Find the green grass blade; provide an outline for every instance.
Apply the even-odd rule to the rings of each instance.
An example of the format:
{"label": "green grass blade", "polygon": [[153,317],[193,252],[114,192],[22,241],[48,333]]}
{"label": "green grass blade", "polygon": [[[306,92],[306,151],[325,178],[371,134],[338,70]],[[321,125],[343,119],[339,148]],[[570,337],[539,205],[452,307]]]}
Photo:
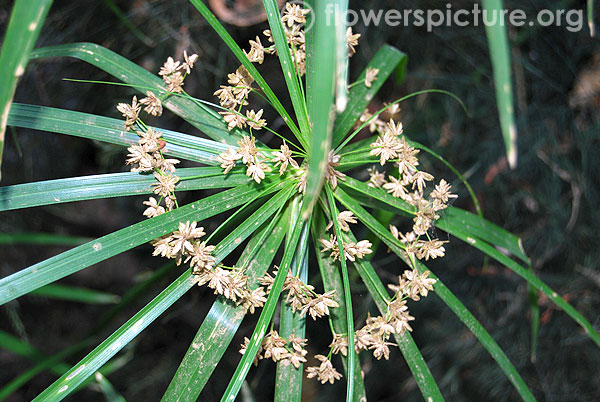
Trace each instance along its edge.
{"label": "green grass blade", "polygon": [[[53,57],[74,57],[97,67],[121,81],[131,85],[136,89],[144,94],[148,89],[161,94],[166,93],[164,83],[158,76],[151,73],[139,66],[114,52],[99,45],[91,43],[72,43],[35,49],[31,54],[31,59],[41,59]],[[235,145],[244,132],[240,130],[229,130],[219,114],[204,106],[184,97],[172,96],[162,102],[164,107],[181,117],[212,139],[224,143]]]}
{"label": "green grass blade", "polygon": [[0,168],[2,159],[4,141],[7,124],[7,118],[19,78],[23,75],[29,59],[29,55],[37,39],[53,0],[15,0],[0,52]]}
{"label": "green grass blade", "polygon": [[596,32],[594,16],[595,9],[594,0],[587,0],[587,4],[588,24],[591,38],[596,36]]}
{"label": "green grass blade", "polygon": [[[175,302],[197,283],[189,268],[176,280],[147,305],[66,373],[35,398],[35,401],[54,401],[61,400],[65,397],[76,387],[96,371]],[[274,213],[272,205],[267,205],[271,208],[264,208],[262,212],[258,212],[218,244],[214,254],[218,263],[247,238]],[[288,185],[285,189],[271,198],[272,204],[280,204],[289,198],[293,190],[293,185]]]}
{"label": "green grass blade", "polygon": [[[508,161],[510,166],[514,169],[517,165],[517,130],[514,107],[514,101],[511,68],[511,56],[506,23],[501,22],[504,17],[500,17],[495,20],[496,24],[486,24],[486,30],[491,56],[494,74],[494,82],[496,90],[496,96],[501,126],[505,144]],[[504,8],[503,0],[482,0],[483,9],[489,13],[496,13],[496,15],[502,15]]]}
{"label": "green grass blade", "polygon": [[276,0],[263,0],[264,5],[273,39],[275,44],[285,80],[299,126],[300,130],[300,138],[297,139],[306,147],[311,131],[310,125],[308,119],[308,113],[305,100],[300,87],[299,79],[294,66],[288,44],[286,35]]}
{"label": "green grass blade", "polygon": [[[286,360],[277,362],[275,382],[274,399],[275,402],[301,402],[302,398],[303,364],[297,369]],[[299,312],[293,312],[292,306],[287,303],[281,303],[280,319],[278,333],[282,337],[288,340],[291,334],[298,338],[304,338],[306,329],[306,317],[300,317]],[[298,276],[304,283],[308,283],[308,247],[310,219],[304,225],[296,251],[290,267],[290,271],[294,276]],[[296,198],[290,209],[291,209],[292,220],[297,220],[300,213],[298,206],[300,199]],[[287,236],[287,242],[291,241],[291,236]]]}
{"label": "green grass blade", "polygon": [[[54,355],[48,357],[32,346],[3,332],[0,332],[0,346],[8,349],[35,362],[35,366],[22,373],[7,383],[3,385],[0,391],[0,401],[5,399],[40,373],[47,370],[59,376],[65,372],[71,367],[67,364],[60,361],[87,348],[90,342],[86,340],[70,346]],[[17,342],[21,344],[27,351],[27,353],[20,353],[9,347],[12,345],[5,343],[8,341],[12,343]]]}
{"label": "green grass blade", "polygon": [[[139,138],[136,134],[124,131],[122,120],[73,111],[34,105],[14,104],[11,109],[8,120],[8,125],[75,136],[114,144],[128,147],[137,143]],[[159,128],[154,128],[164,136],[166,150],[165,154],[209,165],[217,165],[216,156],[226,150],[228,146],[218,142]]]}
{"label": "green grass blade", "polygon": [[[344,304],[346,312],[346,333],[348,337],[348,345],[355,345],[354,339],[355,335],[353,310],[349,277],[347,263],[344,252],[340,252],[340,262],[342,274],[342,282],[344,294]],[[333,223],[333,227],[340,251],[344,250],[343,243],[343,236],[337,218],[339,214],[332,191],[328,185],[325,187],[330,215]],[[348,373],[354,373],[356,360],[356,351],[354,347],[348,347]],[[347,386],[346,401],[351,402],[354,400],[354,375],[347,376]]]}
{"label": "green grass blade", "polygon": [[107,361],[126,345],[176,301],[195,285],[195,281],[189,269],[174,282],[165,289],[154,299],[78,363],[33,400],[38,401],[58,401],[63,399],[88,377],[92,375]]}
{"label": "green grass blade", "polygon": [[266,302],[264,306],[255,328],[249,344],[236,369],[221,400],[223,402],[234,401],[250,368],[261,343],[265,335],[275,311],[276,306],[280,296],[287,272],[293,259],[303,226],[299,220],[289,222],[293,229],[291,240],[287,242],[279,269]]}
{"label": "green grass blade", "polygon": [[[327,238],[326,226],[324,218],[320,212],[316,216],[316,221],[313,230],[314,247],[324,287],[325,292],[335,291],[334,300],[338,303],[339,307],[331,310],[330,318],[333,328],[337,334],[343,334],[347,333],[347,315],[343,298],[344,290],[343,282],[337,265],[329,258],[323,256],[320,250],[320,245],[317,239]],[[366,400],[366,395],[359,356],[355,353],[354,373],[354,390],[353,392],[354,400],[359,401]],[[347,359],[342,356],[346,377],[350,376],[348,369]]]}
{"label": "green grass blade", "polygon": [[371,88],[366,87],[363,83],[353,86],[349,93],[349,100],[345,111],[336,118],[333,134],[333,144],[336,148],[351,130],[356,122],[391,74],[398,68],[405,68],[408,61],[406,54],[395,48],[388,45],[383,45],[379,50],[359,77],[357,81],[359,82],[364,80],[368,68],[374,68],[379,69],[378,78],[373,83]]}
{"label": "green grass blade", "polygon": [[[87,267],[152,240],[175,230],[180,222],[191,220],[201,221],[208,218],[241,205],[265,194],[260,186],[244,186],[219,193],[151,219],[138,223],[75,248],[13,274],[0,280],[0,305],[40,287],[48,284]],[[269,191],[276,191],[276,187]]]}
{"label": "green grass blade", "polygon": [[243,51],[204,3],[200,0],[190,0],[190,3],[198,10],[240,62],[255,80],[275,109],[284,120],[289,128],[298,139],[301,140],[301,135],[300,131],[275,94],[253,64],[249,60]]}
{"label": "green grass blade", "polygon": [[[308,96],[311,101],[308,105],[308,110],[312,126],[308,156],[307,182],[304,203],[303,218],[306,219],[311,213],[324,182],[324,176],[327,168],[328,156],[331,146],[334,111],[334,95],[336,79],[336,58],[337,46],[345,46],[345,42],[340,44],[333,40],[336,36],[337,25],[340,20],[338,13],[343,1],[317,1],[314,6],[313,47],[312,62],[314,69],[307,72],[307,78],[308,86],[311,91]],[[328,15],[328,6],[333,6],[334,15]]]}
{"label": "green grass blade", "polygon": [[[234,306],[222,297],[218,297],[213,305],[193,340],[163,397],[162,401],[195,401],[203,389],[233,338],[244,318],[243,308]],[[289,212],[285,212],[277,219],[273,219],[272,223],[258,231],[249,243],[240,259],[240,264],[247,266],[251,287],[256,286],[261,278],[270,266],[283,240],[289,218]],[[256,252],[256,246],[262,247]]]}
{"label": "green grass blade", "polygon": [[104,0],[104,2],[107,7],[121,22],[134,36],[147,46],[151,47],[155,47],[156,43],[133,24],[121,10],[114,2],[113,0]]}
{"label": "green grass blade", "polygon": [[[431,277],[438,280],[434,286],[435,292],[470,330],[477,337],[479,341],[496,361],[522,398],[527,401],[534,401],[536,400],[516,369],[503,351],[497,344],[491,336],[470,312],[442,282],[432,272]],[[341,190],[339,188],[335,194],[339,201],[355,214],[361,222],[367,226],[372,232],[377,234],[388,247],[401,258],[406,261],[404,253],[402,249],[389,231],[368,214],[358,203]],[[417,261],[417,268],[421,273],[428,269],[421,262]]]}
{"label": "green grass blade", "polygon": [[[153,175],[126,172],[128,173],[118,173],[77,177],[0,187],[0,211],[28,208],[38,206],[95,199],[147,194],[151,194],[156,180]],[[249,184],[251,180],[242,171],[233,171],[227,175],[223,175],[223,170],[217,166],[207,168],[185,168],[177,170],[177,175],[182,179],[175,189],[176,192],[204,189],[214,189],[227,188]],[[0,235],[0,245],[3,239]]]}
{"label": "green grass blade", "polygon": [[47,298],[91,304],[114,304],[120,302],[120,296],[90,289],[56,284],[50,284],[30,292],[29,295],[41,296]]}
{"label": "green grass blade", "polygon": [[121,298],[119,303],[106,311],[96,320],[93,328],[90,332],[94,334],[100,333],[119,313],[146,294],[152,289],[152,286],[165,278],[174,270],[176,265],[175,262],[171,261],[150,273],[147,278],[138,283],[132,283],[131,287]]}
{"label": "green grass blade", "polygon": [[[39,245],[43,246],[48,245],[63,245],[67,246],[69,245],[76,246],[90,241],[92,239],[85,237],[78,237],[46,233],[0,233],[0,245],[19,245],[23,244],[28,245]],[[0,205],[2,202],[0,197],[0,199]]]}
{"label": "green grass blade", "polygon": [[106,378],[104,375],[98,372],[95,376],[96,383],[98,384],[105,397],[108,402],[126,402],[125,398],[121,395],[118,392],[110,382]]}

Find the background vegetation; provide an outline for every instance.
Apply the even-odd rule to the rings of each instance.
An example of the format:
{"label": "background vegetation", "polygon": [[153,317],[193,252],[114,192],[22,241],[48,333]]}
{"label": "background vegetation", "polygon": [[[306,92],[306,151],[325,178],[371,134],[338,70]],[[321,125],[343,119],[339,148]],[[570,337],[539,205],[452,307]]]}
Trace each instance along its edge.
{"label": "background vegetation", "polygon": [[[515,171],[508,170],[497,113],[487,41],[483,27],[440,27],[430,34],[421,28],[394,28],[356,27],[363,36],[351,65],[364,66],[384,42],[396,46],[410,56],[404,84],[387,83],[377,101],[381,103],[421,89],[436,88],[453,92],[465,102],[471,115],[467,116],[453,100],[439,95],[422,96],[403,104],[402,117],[407,135],[433,148],[468,176],[480,200],[485,217],[522,237],[536,273],[564,296],[596,326],[600,325],[600,283],[598,237],[600,106],[600,46],[585,30],[575,34],[558,27],[510,30],[519,132],[519,165]],[[431,267],[492,334],[511,359],[538,399],[552,401],[591,401],[600,399],[598,350],[573,321],[542,298],[540,302],[541,324],[535,360],[531,359],[529,308],[526,284],[503,267],[491,263],[486,266],[481,255],[452,238],[445,259]],[[110,1],[85,2],[55,1],[36,46],[82,41],[98,42],[155,73],[166,57],[188,49],[201,55],[194,73],[186,81],[186,90],[199,98],[212,99],[212,93],[237,64],[199,14],[185,0],[162,1],[140,0],[116,2],[125,19],[115,14]],[[517,394],[476,339],[433,297],[415,305],[415,338],[447,400],[515,400]],[[210,290],[192,291],[132,342],[123,355],[122,366],[109,379],[127,400],[153,400],[164,391],[213,299]],[[1,185],[5,185],[81,175],[125,171],[123,148],[77,138],[19,129],[7,132]],[[31,63],[19,84],[14,101],[63,108],[119,118],[115,103],[128,100],[133,93],[126,88],[68,82],[61,78],[108,79],[106,74],[77,60],[60,59]],[[1,329],[33,344],[44,354],[52,355],[78,342],[94,330],[107,306],[56,301],[40,295],[23,297],[2,307]],[[45,233],[90,238],[97,237],[140,221],[141,199],[128,197],[84,202],[1,213],[0,233]],[[64,279],[61,284],[83,286],[121,296],[143,278],[159,270],[161,261],[150,257],[150,246],[143,246]],[[363,361],[367,389],[374,390],[372,400],[422,399],[400,354],[396,350],[389,362]],[[68,249],[68,244],[23,244],[0,237],[0,273],[2,277]],[[179,274],[166,270],[137,302],[115,316],[97,335],[102,340]],[[272,399],[273,366],[263,364],[248,377],[258,401]],[[0,348],[0,385],[31,367],[30,361]],[[57,377],[45,371],[8,400],[30,400]],[[519,6],[534,12],[542,7],[585,8],[584,1],[507,1],[507,8]],[[305,383],[306,400],[326,400],[343,393],[343,384],[318,389],[313,382]],[[218,399],[226,386],[230,375],[214,375],[202,395],[204,401]],[[248,27],[227,27],[240,44],[265,30],[265,24]],[[192,134],[199,132],[168,113],[159,121],[162,127]],[[363,8],[416,7],[413,1],[374,1],[360,2]],[[217,370],[233,372],[239,355],[232,347]],[[1,1],[0,6],[0,29],[6,29],[12,1]],[[89,388],[69,400],[103,400],[105,396]],[[279,66],[274,58],[261,69],[269,77],[278,75]],[[447,170],[431,159],[425,169],[439,174]],[[456,205],[470,210],[469,198],[462,192]],[[252,330],[246,321],[234,344]],[[439,2],[423,1],[417,7],[439,7]],[[276,93],[284,91],[284,82],[272,82]],[[383,261],[378,261],[381,271],[396,272]],[[184,204],[208,193],[188,194]],[[135,34],[125,21],[140,29]],[[388,381],[390,371],[399,381]],[[67,362],[75,363],[81,355],[76,355]]]}

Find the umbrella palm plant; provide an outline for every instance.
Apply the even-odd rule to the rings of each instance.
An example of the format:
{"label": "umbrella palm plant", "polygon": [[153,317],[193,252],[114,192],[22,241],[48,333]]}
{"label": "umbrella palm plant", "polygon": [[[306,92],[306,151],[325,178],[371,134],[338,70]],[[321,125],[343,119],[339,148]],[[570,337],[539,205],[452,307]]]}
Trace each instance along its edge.
{"label": "umbrella palm plant", "polygon": [[[360,353],[372,352],[376,358],[387,358],[391,346],[398,346],[426,400],[444,400],[437,384],[409,331],[417,323],[407,310],[411,303],[433,292],[467,326],[497,362],[524,401],[534,399],[532,393],[500,347],[462,303],[424,264],[430,259],[444,256],[445,243],[432,237],[434,226],[471,245],[523,277],[533,289],[544,293],[584,328],[591,339],[600,346],[600,337],[587,320],[532,273],[519,239],[478,215],[446,205],[453,196],[447,183],[419,170],[417,155],[420,149],[442,159],[427,148],[403,136],[401,122],[382,120],[383,113],[392,114],[399,103],[418,93],[399,99],[373,114],[365,113],[368,104],[394,70],[405,62],[405,54],[387,45],[380,49],[354,83],[348,86],[348,60],[358,39],[341,21],[348,3],[342,0],[310,1],[310,13],[297,6],[287,6],[282,18],[274,0],[264,0],[270,28],[263,40],[252,41],[249,52],[241,49],[201,0],[190,0],[242,64],[217,93],[220,105],[193,98],[183,90],[183,81],[198,60],[192,54],[180,62],[169,58],[158,77],[104,47],[87,42],[33,49],[29,59],[40,60],[50,57],[74,57],[98,67],[146,96],[118,106],[127,121],[60,109],[13,103],[6,117],[8,125],[83,137],[128,147],[132,172],[62,179],[0,188],[0,210],[10,210],[75,201],[142,194],[154,194],[145,204],[147,220],[89,242],[0,279],[0,304],[51,286],[53,282],[152,240],[156,255],[174,259],[182,275],[71,368],[58,369],[61,376],[35,399],[61,400],[94,377],[102,386],[111,388],[103,373],[109,373],[111,359],[158,317],[196,285],[207,285],[219,295],[205,318],[164,395],[163,400],[196,400],[231,342],[246,314],[259,315],[252,335],[242,345],[243,354],[221,400],[234,400],[255,360],[270,358],[277,362],[275,400],[301,400],[303,372],[325,383],[341,379],[333,354],[340,354],[347,381],[346,400],[364,400],[366,394],[360,368]],[[366,228],[406,265],[397,282],[386,288],[369,259],[377,249],[368,241],[355,238],[353,227]],[[329,320],[333,340],[330,352],[317,355],[318,364],[305,369],[307,316]],[[293,118],[256,68],[267,53],[278,56],[293,109]],[[207,139],[148,126],[142,120],[143,111],[158,116],[165,107],[205,133]],[[351,271],[356,271],[380,312],[358,329],[353,311]],[[20,12],[36,8],[17,0],[14,15],[2,52],[10,51],[9,34],[40,20],[49,2],[36,1],[38,13]],[[247,108],[256,96],[274,108],[286,124],[287,133],[271,130],[259,111]],[[178,205],[177,192],[199,189],[220,189],[215,194],[186,205]],[[207,238],[201,223],[225,211],[231,215]],[[323,294],[308,283],[309,270],[318,270],[323,282]],[[273,148],[259,140],[266,129],[283,140]],[[376,208],[394,213],[394,222],[381,222],[371,212]],[[237,247],[245,247],[238,261],[230,267],[223,262]],[[205,166],[178,170],[175,158],[185,159]],[[370,167],[369,181],[363,182],[350,175]],[[374,135],[356,142],[358,133],[370,127]],[[398,221],[412,228],[406,234],[389,224]],[[38,31],[20,32],[32,44]],[[331,4],[338,14],[333,20],[325,16]],[[90,346],[86,343],[64,353],[74,353]],[[389,177],[378,171],[377,164],[389,169]],[[309,248],[315,248],[316,264],[309,257]],[[274,315],[279,311],[278,329],[274,329]],[[307,18],[312,30],[301,30]]]}

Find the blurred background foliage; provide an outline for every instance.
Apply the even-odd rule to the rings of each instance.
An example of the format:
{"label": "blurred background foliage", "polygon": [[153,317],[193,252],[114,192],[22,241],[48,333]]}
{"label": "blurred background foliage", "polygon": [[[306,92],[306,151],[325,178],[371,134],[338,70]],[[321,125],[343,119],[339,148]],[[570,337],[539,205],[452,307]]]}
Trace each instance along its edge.
{"label": "blurred background foliage", "polygon": [[[402,85],[389,81],[371,107],[376,110],[384,103],[416,90],[435,88],[451,91],[466,103],[470,116],[451,98],[431,93],[403,103],[401,115],[406,135],[434,149],[466,175],[478,195],[485,217],[520,236],[536,273],[596,325],[600,327],[600,250],[598,246],[600,183],[600,45],[586,29],[574,34],[559,26],[510,28],[519,137],[519,164],[515,171],[508,168],[497,112],[488,47],[484,27],[438,27],[431,34],[423,27],[355,26],[362,35],[357,56],[352,59],[352,79],[385,42],[409,54],[408,72]],[[430,266],[457,295],[498,341],[540,401],[600,401],[600,362],[597,349],[574,322],[541,297],[540,304],[541,322],[537,352],[532,360],[529,306],[526,283],[502,266],[486,264],[480,254],[452,238],[445,259]],[[83,1],[55,0],[36,46],[85,41],[98,43],[156,73],[168,55],[181,56],[183,49],[200,54],[200,63],[186,82],[186,91],[201,99],[214,100],[212,94],[238,64],[195,10],[185,0]],[[414,335],[447,401],[516,400],[518,396],[491,358],[462,324],[434,297],[411,306],[415,316]],[[163,393],[214,297],[209,291],[199,289],[188,294],[129,346],[123,366],[108,378],[127,400],[153,400]],[[0,328],[30,343],[49,356],[95,333],[96,344],[177,276],[178,270],[167,270],[140,297],[99,331],[95,327],[107,306],[57,301],[41,296],[25,296],[1,308]],[[126,171],[123,148],[76,138],[22,129],[9,129],[5,146],[2,185],[109,172]],[[72,58],[31,62],[17,89],[14,101],[63,108],[119,118],[115,103],[130,99],[134,92],[124,87],[67,82],[63,78],[111,80],[105,73]],[[37,232],[95,238],[141,220],[141,197],[89,201],[1,213],[0,233]],[[61,284],[82,286],[121,295],[160,268],[162,261],[152,258],[149,245],[113,258],[62,280]],[[422,399],[400,354],[396,351],[388,362],[376,362],[368,353],[361,356],[370,400],[383,401]],[[266,28],[259,15],[245,13],[255,0],[211,0],[212,8],[234,24],[227,27],[242,46]],[[65,250],[70,246],[13,244],[0,244],[0,273],[2,277]],[[207,401],[219,399],[238,360],[237,345],[253,326],[248,319],[200,398]],[[244,388],[243,399],[261,401],[272,399],[274,365],[264,361],[247,379],[255,394]],[[505,1],[508,9],[519,7],[532,15],[542,8],[585,8],[585,1],[551,0]],[[4,384],[33,365],[29,361],[0,348],[0,384]],[[353,8],[438,8],[446,2],[401,0],[350,1]],[[311,381],[305,383],[305,400],[337,400],[346,384],[322,387]],[[455,205],[473,210],[469,197],[450,172],[433,159],[422,158],[426,170],[453,181],[461,196]],[[30,400],[57,377],[45,371],[7,400]],[[382,250],[375,264],[384,280],[392,281],[402,268]],[[285,90],[275,58],[260,67],[278,94]],[[156,123],[162,127],[197,135],[199,131],[167,113]],[[364,317],[373,304],[357,284],[354,298],[361,301],[356,314]],[[93,387],[71,396],[69,400],[105,400]],[[0,2],[0,31],[7,27],[12,1]],[[314,354],[326,347],[331,338],[327,332],[321,345],[312,345]],[[472,1],[452,1],[454,7],[472,7]],[[184,203],[206,194],[199,192],[186,195]],[[75,363],[81,355],[74,355],[67,363]]]}

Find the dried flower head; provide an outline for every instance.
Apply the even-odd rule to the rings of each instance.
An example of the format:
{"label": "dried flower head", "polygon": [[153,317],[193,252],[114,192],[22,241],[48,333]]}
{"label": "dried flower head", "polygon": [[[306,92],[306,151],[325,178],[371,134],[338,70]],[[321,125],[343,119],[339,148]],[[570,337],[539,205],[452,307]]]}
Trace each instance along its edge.
{"label": "dried flower head", "polygon": [[376,68],[373,68],[369,67],[367,69],[365,78],[364,83],[366,87],[371,88],[374,81],[376,80],[380,70]]}
{"label": "dried flower head", "polygon": [[313,356],[322,363],[319,366],[309,367],[306,370],[307,374],[307,378],[312,378],[316,377],[323,384],[329,381],[332,385],[336,380],[342,379],[342,375],[334,368],[330,360],[326,356],[320,355]]}
{"label": "dried flower head", "polygon": [[153,92],[149,91],[145,91],[147,96],[139,101],[140,104],[145,105],[144,110],[147,113],[154,116],[161,116],[163,111],[162,103],[160,99],[155,96]]}

